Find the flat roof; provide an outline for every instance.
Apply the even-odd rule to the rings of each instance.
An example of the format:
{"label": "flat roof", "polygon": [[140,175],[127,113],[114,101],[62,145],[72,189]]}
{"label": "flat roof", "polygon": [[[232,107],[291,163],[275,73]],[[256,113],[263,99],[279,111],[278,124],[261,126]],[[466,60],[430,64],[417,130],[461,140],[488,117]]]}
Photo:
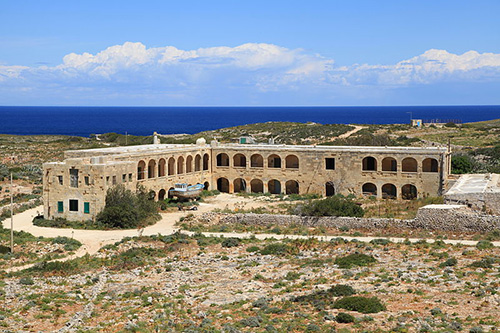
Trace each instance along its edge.
{"label": "flat roof", "polygon": [[205,144],[203,145],[189,144],[154,144],[131,146],[127,146],[66,151],[67,154],[72,157],[77,157],[89,154],[96,156],[101,155],[105,155],[138,154],[146,152],[153,153],[174,150],[185,150],[205,148],[224,149],[232,150],[236,149],[241,150],[275,150],[280,149],[294,151],[306,150],[315,151],[361,152],[386,153],[424,153],[439,154],[448,151],[443,147],[410,147],[388,146],[340,146],[306,145],[254,144],[236,144],[220,143],[212,147],[213,146]]}
{"label": "flat roof", "polygon": [[471,193],[500,193],[500,174],[467,174],[461,176],[457,181],[446,193],[446,195],[464,194]]}

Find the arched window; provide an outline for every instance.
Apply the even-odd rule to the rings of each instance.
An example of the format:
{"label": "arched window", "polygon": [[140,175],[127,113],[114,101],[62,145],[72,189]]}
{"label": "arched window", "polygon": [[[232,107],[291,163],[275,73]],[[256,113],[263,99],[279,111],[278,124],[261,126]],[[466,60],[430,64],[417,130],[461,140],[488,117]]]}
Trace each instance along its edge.
{"label": "arched window", "polygon": [[331,196],[335,195],[335,188],[333,183],[331,182],[327,182],[325,185],[326,196]]}
{"label": "arched window", "polygon": [[402,171],[405,172],[417,172],[417,161],[413,158],[409,157],[402,160]]}
{"label": "arched window", "polygon": [[228,155],[224,153],[221,153],[216,156],[217,167],[222,167],[229,166],[229,159]]}
{"label": "arched window", "polygon": [[293,180],[290,180],[285,183],[285,193],[288,194],[299,194],[299,184],[297,181]]}
{"label": "arched window", "polygon": [[168,175],[174,175],[175,173],[175,159],[172,157],[170,157],[168,161]]}
{"label": "arched window", "polygon": [[285,164],[286,168],[290,168],[297,169],[299,168],[299,160],[297,156],[293,155],[288,155],[285,160]]}
{"label": "arched window", "polygon": [[184,172],[184,158],[181,156],[180,156],[177,161],[177,174],[183,174]]}
{"label": "arched window", "polygon": [[205,153],[207,154],[204,154],[203,159],[203,170],[209,170],[209,154]]}
{"label": "arched window", "polygon": [[362,170],[365,171],[376,171],[377,169],[377,160],[373,157],[369,156],[362,159]]}
{"label": "arched window", "polygon": [[169,188],[168,194],[168,198],[171,199],[175,197],[172,195],[172,191],[174,190],[174,187],[170,187],[172,188]]}
{"label": "arched window", "polygon": [[204,182],[203,186],[204,184],[204,190],[209,190],[210,184],[209,186],[209,182]]}
{"label": "arched window", "polygon": [[281,159],[278,155],[274,154],[273,154],[268,157],[268,167],[271,168],[281,168]]}
{"label": "arched window", "polygon": [[229,183],[228,179],[222,177],[222,178],[217,179],[217,190],[224,193],[229,193]]}
{"label": "arched window", "polygon": [[153,178],[155,177],[156,161],[154,160],[150,160],[148,164],[148,178]]}
{"label": "arched window", "polygon": [[246,190],[246,182],[245,180],[241,178],[236,178],[233,183],[234,187],[234,193],[245,192]]}
{"label": "arched window", "polygon": [[384,184],[382,187],[382,198],[387,199],[395,199],[397,196],[397,190],[395,185],[391,184]]}
{"label": "arched window", "polygon": [[377,196],[377,187],[375,184],[371,183],[364,183],[362,187],[362,191],[363,195]]}
{"label": "arched window", "polygon": [[418,197],[417,187],[411,184],[407,184],[403,186],[401,190],[401,197],[406,200],[410,200],[415,199]]}
{"label": "arched window", "polygon": [[186,162],[186,173],[190,173],[192,172],[193,158],[193,157],[189,155],[188,157],[187,155]]}
{"label": "arched window", "polygon": [[382,160],[382,171],[389,171],[396,172],[397,170],[397,160],[391,157],[387,157]]}
{"label": "arched window", "polygon": [[438,162],[436,159],[432,158],[427,158],[423,160],[422,165],[423,172],[438,172]]}
{"label": "arched window", "polygon": [[158,176],[160,177],[164,177],[165,175],[165,170],[166,162],[164,158],[162,158],[159,160],[158,167]]}
{"label": "arched window", "polygon": [[250,183],[251,188],[251,192],[254,193],[263,193],[263,184],[262,180],[258,179],[253,179]]}
{"label": "arched window", "polygon": [[198,153],[195,157],[195,172],[200,171],[201,171],[201,157]]}
{"label": "arched window", "polygon": [[263,166],[263,157],[259,154],[255,154],[251,156],[251,167],[258,167],[262,168]]}
{"label": "arched window", "polygon": [[246,159],[245,155],[241,154],[235,154],[233,157],[233,165],[234,167],[238,167],[245,168],[246,166]]}
{"label": "arched window", "polygon": [[137,179],[140,180],[145,179],[146,167],[146,165],[144,161],[142,159],[140,162],[139,160],[137,171]]}
{"label": "arched window", "polygon": [[268,182],[268,191],[272,194],[280,194],[281,192],[281,184],[279,180],[273,179]]}

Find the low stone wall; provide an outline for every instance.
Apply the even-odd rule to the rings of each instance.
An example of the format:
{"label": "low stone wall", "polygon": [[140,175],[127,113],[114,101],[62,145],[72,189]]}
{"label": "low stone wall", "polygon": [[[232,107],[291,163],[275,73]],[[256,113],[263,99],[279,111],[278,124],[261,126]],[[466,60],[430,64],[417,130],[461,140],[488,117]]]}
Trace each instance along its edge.
{"label": "low stone wall", "polygon": [[404,220],[385,218],[365,218],[343,217],[311,217],[292,215],[250,214],[233,214],[205,213],[197,219],[198,221],[207,225],[222,224],[233,224],[237,223],[245,225],[265,226],[272,225],[281,226],[298,225],[308,227],[325,227],[374,230],[388,228],[403,228],[437,230],[461,232],[485,232],[495,230],[500,230],[500,216],[483,215],[459,210],[441,209],[425,209],[421,208],[418,213],[416,219]]}
{"label": "low stone wall", "polygon": [[423,207],[418,210],[416,218],[413,220],[411,228],[418,228],[435,230],[456,231],[488,232],[494,230],[500,230],[500,216],[491,215],[487,215],[464,209],[438,209]]}
{"label": "low stone wall", "polygon": [[463,204],[477,210],[482,210],[496,214],[500,214],[500,193],[496,192],[488,193],[484,193],[479,193],[452,194],[444,194],[445,203],[452,204]]}

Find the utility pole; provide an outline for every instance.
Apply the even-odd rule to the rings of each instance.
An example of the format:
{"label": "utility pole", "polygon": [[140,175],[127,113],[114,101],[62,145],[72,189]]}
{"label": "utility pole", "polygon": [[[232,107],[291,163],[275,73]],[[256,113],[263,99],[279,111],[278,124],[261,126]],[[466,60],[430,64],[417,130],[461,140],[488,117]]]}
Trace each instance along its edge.
{"label": "utility pole", "polygon": [[11,223],[10,242],[10,252],[13,253],[14,253],[14,249],[13,232],[13,189],[13,178],[12,173],[11,171],[10,178],[10,195],[11,203],[10,207],[11,217]]}

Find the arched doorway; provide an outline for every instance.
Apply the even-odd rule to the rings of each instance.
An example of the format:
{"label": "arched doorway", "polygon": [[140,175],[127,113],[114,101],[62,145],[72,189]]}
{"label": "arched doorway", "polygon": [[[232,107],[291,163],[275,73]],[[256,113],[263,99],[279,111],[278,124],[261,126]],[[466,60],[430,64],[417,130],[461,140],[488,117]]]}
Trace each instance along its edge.
{"label": "arched doorway", "polygon": [[438,172],[438,162],[436,159],[432,158],[427,158],[423,160],[422,165],[423,172]]}
{"label": "arched doorway", "polygon": [[250,183],[251,188],[251,192],[254,193],[263,193],[264,189],[263,188],[263,184],[262,180],[258,179],[253,179]]}
{"label": "arched doorway", "polygon": [[268,182],[268,191],[272,194],[280,194],[281,192],[281,184],[279,180],[273,179]]}
{"label": "arched doorway", "polygon": [[335,188],[333,183],[332,182],[327,182],[325,185],[325,187],[326,197],[335,195]]}
{"label": "arched doorway", "polygon": [[200,171],[201,171],[201,157],[198,153],[195,157],[195,172]]}
{"label": "arched doorway", "polygon": [[411,184],[407,184],[403,186],[401,190],[401,197],[405,200],[409,200],[416,199],[418,196],[417,187]]}
{"label": "arched doorway", "polygon": [[397,160],[391,157],[387,157],[382,160],[382,171],[387,171],[396,172],[397,170]]}
{"label": "arched doorway", "polygon": [[375,184],[371,183],[364,183],[362,187],[362,191],[363,195],[374,196],[378,195],[377,194],[377,187]]}
{"label": "arched doorway", "polygon": [[166,162],[164,158],[162,158],[159,160],[158,167],[158,176],[160,177],[164,177],[165,175],[165,170]]}
{"label": "arched doorway", "polygon": [[216,156],[216,165],[219,167],[224,167],[229,166],[229,157],[228,155],[224,153],[221,153]]}
{"label": "arched doorway", "polygon": [[172,157],[170,157],[168,161],[168,175],[174,175],[175,173],[175,159]]}
{"label": "arched doorway", "polygon": [[298,169],[299,167],[299,160],[297,156],[293,155],[288,155],[285,159],[285,166],[288,170],[290,168],[294,169]]}
{"label": "arched doorway", "polygon": [[209,170],[209,154],[205,153],[203,157],[203,170]]}
{"label": "arched doorway", "polygon": [[268,157],[268,167],[271,168],[281,168],[281,159],[278,155],[274,154],[273,154]]}
{"label": "arched doorway", "polygon": [[387,199],[395,199],[397,196],[397,190],[395,185],[391,184],[384,184],[382,187],[382,198]]}
{"label": "arched doorway", "polygon": [[180,156],[177,161],[177,174],[183,174],[184,172],[184,158],[181,156]]}
{"label": "arched doorway", "polygon": [[362,170],[365,171],[376,171],[377,169],[377,160],[373,157],[369,156],[362,159]]}
{"label": "arched doorway", "polygon": [[245,180],[241,178],[236,178],[233,183],[234,187],[234,193],[245,192],[246,190],[246,182]]}
{"label": "arched doorway", "polygon": [[255,154],[251,156],[251,167],[258,167],[262,168],[263,166],[263,157],[259,154]]}
{"label": "arched doorway", "polygon": [[158,193],[158,199],[159,201],[163,201],[165,199],[166,191],[163,189],[161,189]]}
{"label": "arched doorway", "polygon": [[217,179],[217,190],[224,193],[229,193],[229,182],[227,178],[226,178],[220,177],[222,178]]}
{"label": "arched doorway", "polygon": [[288,194],[299,194],[299,184],[297,181],[293,180],[288,180],[285,184],[285,193]]}
{"label": "arched doorway", "polygon": [[190,154],[188,157],[187,155],[186,162],[186,173],[190,173],[192,172],[193,158]]}
{"label": "arched doorway", "polygon": [[146,167],[146,165],[144,161],[142,159],[140,162],[139,160],[137,171],[137,179],[140,180],[145,179]]}
{"label": "arched doorway", "polygon": [[402,171],[405,172],[417,172],[418,164],[416,160],[413,158],[409,157],[402,160]]}
{"label": "arched doorway", "polygon": [[241,168],[245,168],[246,166],[246,156],[242,154],[235,154],[233,157],[233,166],[236,167]]}

